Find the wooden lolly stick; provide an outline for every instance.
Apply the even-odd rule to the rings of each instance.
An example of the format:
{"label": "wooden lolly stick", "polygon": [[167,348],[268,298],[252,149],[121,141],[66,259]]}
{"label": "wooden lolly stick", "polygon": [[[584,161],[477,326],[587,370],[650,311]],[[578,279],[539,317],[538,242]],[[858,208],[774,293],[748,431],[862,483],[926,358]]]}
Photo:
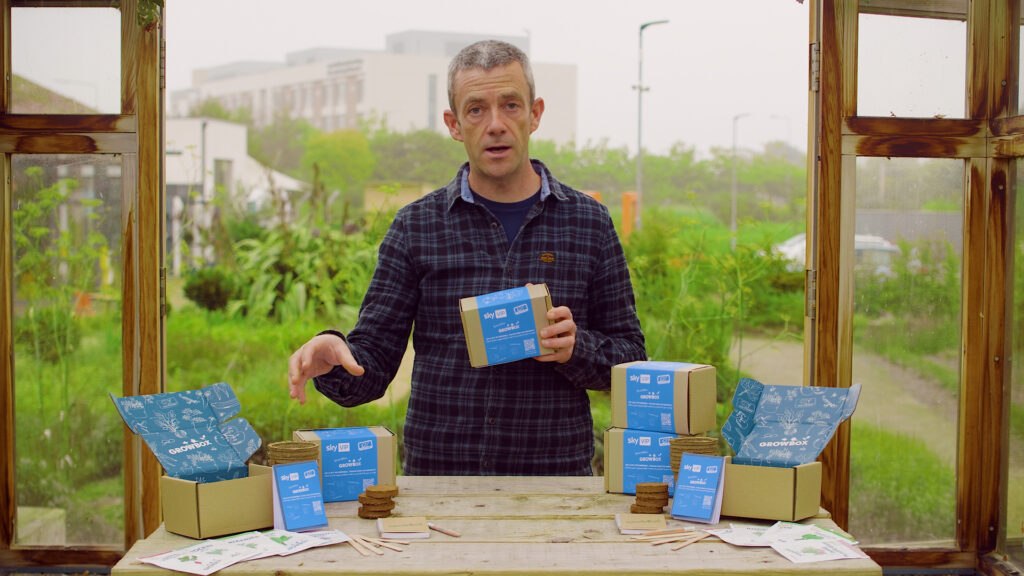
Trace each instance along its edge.
{"label": "wooden lolly stick", "polygon": [[385,553],[383,551],[376,549],[379,547],[368,541],[363,537],[359,535],[349,535],[353,538],[358,540],[362,544],[371,552],[377,555],[382,555]]}
{"label": "wooden lolly stick", "polygon": [[354,536],[350,534],[348,542],[350,546],[363,556],[370,556],[370,552],[363,547],[364,546],[357,541]]}
{"label": "wooden lolly stick", "polygon": [[638,536],[642,537],[659,536],[663,535],[685,533],[690,532],[694,532],[695,528],[691,526],[686,527],[667,529],[657,530],[645,532]]}
{"label": "wooden lolly stick", "polygon": [[400,552],[404,550],[400,547],[387,541],[371,537],[363,537],[363,539],[368,541],[374,545]]}
{"label": "wooden lolly stick", "polygon": [[665,537],[661,539],[651,541],[650,543],[655,546],[670,543],[684,541],[691,539],[694,535],[679,535],[673,536]]}
{"label": "wooden lolly stick", "polygon": [[707,533],[703,533],[699,535],[672,548],[673,551],[678,550],[690,545],[696,542],[705,539],[711,535]]}

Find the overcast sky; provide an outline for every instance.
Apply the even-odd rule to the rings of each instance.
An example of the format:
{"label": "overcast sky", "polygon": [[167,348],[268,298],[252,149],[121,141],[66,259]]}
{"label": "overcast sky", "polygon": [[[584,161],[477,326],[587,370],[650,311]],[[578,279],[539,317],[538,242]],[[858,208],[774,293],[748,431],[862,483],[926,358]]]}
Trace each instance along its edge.
{"label": "overcast sky", "polygon": [[[246,60],[284,61],[286,53],[318,46],[383,50],[387,34],[415,29],[505,35],[529,35],[533,61],[576,64],[578,85],[577,129],[579,143],[607,140],[611,146],[626,146],[635,153],[637,132],[638,25],[667,18],[669,23],[650,27],[644,32],[643,81],[650,88],[643,100],[643,143],[646,150],[662,154],[679,141],[705,154],[713,147],[731,147],[734,115],[749,114],[738,121],[737,147],[758,150],[765,142],[783,140],[802,150],[806,149],[809,7],[794,0],[522,0],[508,5],[474,0],[166,0],[166,68],[168,92],[190,87],[192,70]],[[860,102],[861,114],[962,117],[966,28],[963,22],[929,21],[863,16],[861,22]],[[117,46],[103,44],[118,29],[116,10],[99,10],[99,23],[83,27],[82,9],[15,9],[13,63],[15,72],[87,103],[110,102],[108,111],[117,111]],[[73,13],[65,29],[54,31],[50,11]],[[98,83],[99,62],[111,68]],[[545,115],[561,113],[549,107]]]}
{"label": "overcast sky", "polygon": [[643,140],[645,149],[663,153],[676,141],[706,149],[711,146],[731,146],[732,118],[736,113],[751,113],[739,122],[738,143],[755,147],[767,140],[787,140],[804,150],[806,132],[808,7],[793,0],[632,0],[522,0],[506,4],[472,1],[376,0],[372,2],[340,0],[167,0],[167,81],[169,90],[189,87],[192,69],[245,60],[283,60],[286,52],[321,46],[384,49],[385,35],[410,29],[529,36],[533,61],[576,64],[578,76],[578,141],[608,140],[611,145],[637,147],[637,107],[638,29],[642,22],[665,19],[671,22],[644,31],[644,84],[650,87],[643,100]]}

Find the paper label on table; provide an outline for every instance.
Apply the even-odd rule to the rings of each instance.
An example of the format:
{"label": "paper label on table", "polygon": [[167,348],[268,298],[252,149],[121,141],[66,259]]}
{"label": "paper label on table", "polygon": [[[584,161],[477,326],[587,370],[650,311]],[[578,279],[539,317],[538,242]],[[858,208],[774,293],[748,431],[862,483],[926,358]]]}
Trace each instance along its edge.
{"label": "paper label on table", "polygon": [[321,441],[321,459],[323,474],[323,483],[324,501],[329,502],[356,500],[367,487],[378,483],[378,438],[372,431],[364,427],[324,429],[314,431]]}
{"label": "paper label on table", "polygon": [[383,538],[429,538],[430,534],[430,530],[427,519],[419,516],[415,517],[410,517],[390,516],[392,517],[381,518],[377,520],[378,529],[379,535]]}
{"label": "paper label on table", "polygon": [[641,534],[646,532],[665,529],[667,525],[664,514],[628,514],[622,513],[615,515],[615,520],[621,534]]}
{"label": "paper label on table", "polygon": [[662,482],[668,484],[670,496],[674,489],[674,475],[671,468],[670,439],[678,436],[674,434],[624,429],[622,435],[623,468],[622,473],[622,492],[631,494],[636,492],[636,484],[648,482]]}

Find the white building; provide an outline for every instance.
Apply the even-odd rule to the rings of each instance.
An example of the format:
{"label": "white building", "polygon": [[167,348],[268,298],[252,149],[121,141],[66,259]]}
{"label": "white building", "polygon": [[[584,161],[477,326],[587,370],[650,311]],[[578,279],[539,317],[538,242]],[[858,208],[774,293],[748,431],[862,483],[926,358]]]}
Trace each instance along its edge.
{"label": "white building", "polygon": [[183,255],[182,238],[191,237],[190,253],[193,258],[211,259],[210,247],[204,244],[201,230],[208,230],[212,224],[219,189],[227,193],[220,195],[219,200],[229,199],[242,209],[251,210],[266,204],[275,192],[285,197],[306,191],[309,185],[262,165],[247,154],[247,129],[245,125],[209,118],[168,118],[165,123],[165,159],[167,253],[171,255],[171,270],[176,276],[181,270]]}
{"label": "white building", "polygon": [[[384,118],[390,129],[402,132],[428,128],[447,135],[442,114],[447,107],[447,68],[451,58],[464,46],[481,39],[494,38],[513,43],[529,54],[529,38],[417,31],[409,31],[386,36],[386,51],[317,48],[288,54],[285,62],[242,62],[193,72],[193,88],[169,95],[168,116],[185,116],[194,105],[214,97],[227,109],[249,108],[258,127],[271,123],[276,114],[286,113],[293,118],[303,118],[322,131],[357,128],[361,119]],[[538,96],[545,99],[546,113],[534,138],[565,144],[576,140],[577,73],[575,65],[532,62]]]}

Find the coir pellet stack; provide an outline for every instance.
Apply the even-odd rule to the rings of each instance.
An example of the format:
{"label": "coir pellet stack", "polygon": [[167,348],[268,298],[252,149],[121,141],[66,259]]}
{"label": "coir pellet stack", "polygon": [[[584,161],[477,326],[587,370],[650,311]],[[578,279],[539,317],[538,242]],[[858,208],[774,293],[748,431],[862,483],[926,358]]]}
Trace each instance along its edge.
{"label": "coir pellet stack", "polygon": [[361,518],[370,519],[384,518],[390,516],[395,507],[395,503],[393,499],[398,493],[398,487],[394,485],[373,485],[367,487],[364,493],[359,494],[358,499],[360,506],[357,511],[357,515]]}
{"label": "coir pellet stack", "polygon": [[636,514],[660,514],[664,512],[664,507],[668,504],[669,498],[669,487],[667,483],[638,483],[636,486],[636,498],[635,503],[631,505],[630,512]]}
{"label": "coir pellet stack", "polygon": [[315,442],[297,441],[281,441],[268,444],[266,447],[268,465],[273,465],[296,462],[313,461],[318,460],[320,453],[319,447]]}
{"label": "coir pellet stack", "polygon": [[718,455],[718,438],[696,435],[690,436],[682,436],[670,439],[670,465],[674,476],[678,477],[678,471],[683,453],[692,453],[710,455]]}

